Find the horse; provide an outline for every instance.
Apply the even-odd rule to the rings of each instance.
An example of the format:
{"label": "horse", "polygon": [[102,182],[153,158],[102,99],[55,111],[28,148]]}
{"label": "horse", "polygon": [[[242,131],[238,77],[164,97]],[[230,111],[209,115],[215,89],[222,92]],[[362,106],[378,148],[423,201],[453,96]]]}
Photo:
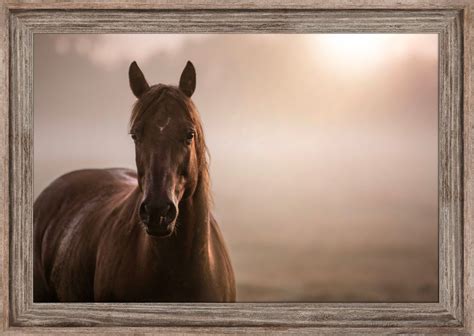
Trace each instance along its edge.
{"label": "horse", "polygon": [[178,86],[159,84],[150,86],[135,61],[129,66],[129,82],[131,90],[137,99],[132,110],[129,128],[135,147],[136,171],[122,168],[77,170],[57,178],[39,195],[34,204],[34,302],[234,302],[236,297],[235,280],[230,257],[220,229],[211,212],[212,204],[208,166],[208,154],[199,114],[191,98],[196,86],[196,73],[193,65],[189,60],[181,74]]}

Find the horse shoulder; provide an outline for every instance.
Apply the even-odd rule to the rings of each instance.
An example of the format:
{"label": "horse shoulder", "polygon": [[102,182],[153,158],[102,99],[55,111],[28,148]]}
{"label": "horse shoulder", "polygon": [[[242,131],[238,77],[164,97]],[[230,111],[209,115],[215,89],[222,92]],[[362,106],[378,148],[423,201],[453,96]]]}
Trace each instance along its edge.
{"label": "horse shoulder", "polygon": [[89,299],[92,292],[92,285],[97,245],[100,238],[101,227],[105,224],[104,217],[107,212],[106,205],[111,203],[110,198],[124,190],[128,182],[123,182],[124,179],[132,179],[132,176],[123,176],[132,173],[122,170],[111,170],[89,169],[72,172],[59,177],[42,192],[34,204],[35,266],[35,278],[43,278],[49,288],[53,288],[60,300],[71,301]]}

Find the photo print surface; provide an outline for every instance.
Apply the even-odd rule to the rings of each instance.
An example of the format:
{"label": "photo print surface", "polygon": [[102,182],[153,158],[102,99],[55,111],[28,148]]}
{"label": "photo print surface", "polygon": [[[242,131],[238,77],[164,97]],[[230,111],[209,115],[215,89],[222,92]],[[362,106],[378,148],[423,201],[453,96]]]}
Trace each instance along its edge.
{"label": "photo print surface", "polygon": [[246,302],[432,302],[438,299],[438,38],[435,34],[44,34],[34,34],[34,187],[35,199],[58,177],[78,169],[123,167],[136,170],[135,146],[130,134],[129,121],[136,99],[129,84],[129,66],[135,60],[149,84],[178,85],[187,62],[191,61],[197,75],[192,100],[200,116],[209,154],[209,169],[212,212],[224,237],[235,274],[236,300]]}

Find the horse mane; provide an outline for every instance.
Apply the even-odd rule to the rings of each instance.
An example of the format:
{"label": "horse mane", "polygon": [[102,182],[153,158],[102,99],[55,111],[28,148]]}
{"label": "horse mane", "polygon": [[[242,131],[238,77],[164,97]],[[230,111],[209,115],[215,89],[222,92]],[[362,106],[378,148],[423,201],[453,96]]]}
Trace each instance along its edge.
{"label": "horse mane", "polygon": [[195,138],[196,146],[196,151],[199,167],[199,179],[195,194],[196,207],[205,210],[208,216],[213,202],[210,190],[209,160],[210,156],[205,140],[201,119],[197,109],[192,100],[185,95],[178,87],[169,85],[158,84],[150,87],[150,89],[134,104],[129,122],[129,128],[131,133],[140,124],[149,112],[155,110],[161,97],[165,95],[172,98],[180,104],[188,114],[188,116],[196,127],[196,134]]}

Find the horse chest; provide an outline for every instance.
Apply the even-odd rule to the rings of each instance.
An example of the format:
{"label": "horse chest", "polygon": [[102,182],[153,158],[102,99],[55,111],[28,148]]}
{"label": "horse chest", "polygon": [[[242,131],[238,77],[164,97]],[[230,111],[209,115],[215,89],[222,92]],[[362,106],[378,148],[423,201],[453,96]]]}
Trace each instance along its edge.
{"label": "horse chest", "polygon": [[[136,260],[127,256],[119,262],[115,261],[115,271],[106,273],[101,275],[100,270],[96,273],[95,296],[95,301],[115,301],[136,302],[153,301],[157,302],[172,301],[197,301],[216,300],[218,295],[209,289],[208,282],[211,277],[207,261],[197,264],[191,260],[185,261],[162,256],[155,256],[155,258],[144,258]],[[114,261],[108,262],[104,261],[109,264]]]}

